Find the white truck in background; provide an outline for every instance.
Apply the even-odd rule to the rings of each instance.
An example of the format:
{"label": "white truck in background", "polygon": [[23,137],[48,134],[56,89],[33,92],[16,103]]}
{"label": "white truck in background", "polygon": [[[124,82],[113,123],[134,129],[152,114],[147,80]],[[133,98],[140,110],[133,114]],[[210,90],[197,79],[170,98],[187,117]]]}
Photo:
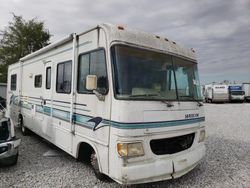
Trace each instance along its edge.
{"label": "white truck in background", "polygon": [[248,83],[242,83],[242,90],[244,90],[245,94],[245,101],[250,101],[250,82]]}
{"label": "white truck in background", "polygon": [[205,98],[205,102],[211,102],[209,103],[216,102],[228,102],[229,100],[229,98],[228,85],[216,84],[217,85],[213,84],[208,84],[210,85],[205,85],[205,94],[204,92]]}
{"label": "white truck in background", "polygon": [[244,102],[245,98],[245,94],[244,90],[243,90],[241,85],[230,85],[228,88],[229,94],[229,98],[230,102]]}

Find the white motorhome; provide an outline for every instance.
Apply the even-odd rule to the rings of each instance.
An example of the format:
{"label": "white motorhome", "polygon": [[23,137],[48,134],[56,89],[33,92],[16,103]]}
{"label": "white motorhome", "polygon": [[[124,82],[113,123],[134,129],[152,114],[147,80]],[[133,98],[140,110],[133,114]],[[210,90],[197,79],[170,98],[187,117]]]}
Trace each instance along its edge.
{"label": "white motorhome", "polygon": [[218,84],[207,84],[209,85],[205,85],[205,101],[208,102],[228,102],[229,100],[229,96],[228,85]]}
{"label": "white motorhome", "polygon": [[17,63],[8,67],[8,105],[9,115],[14,122],[22,127],[22,131],[25,135],[28,129],[41,136],[76,158],[83,159],[89,159],[98,178],[103,178],[103,173],[121,184],[133,184],[158,181],[180,177],[194,168],[205,155],[204,138],[205,140],[204,114],[198,76],[196,55],[194,50],[184,48],[165,38],[120,26],[108,24],[103,24],[84,32],[71,35],[23,58]]}
{"label": "white motorhome", "polygon": [[243,83],[242,86],[242,88],[245,93],[245,99],[246,101],[250,101],[250,83]]}

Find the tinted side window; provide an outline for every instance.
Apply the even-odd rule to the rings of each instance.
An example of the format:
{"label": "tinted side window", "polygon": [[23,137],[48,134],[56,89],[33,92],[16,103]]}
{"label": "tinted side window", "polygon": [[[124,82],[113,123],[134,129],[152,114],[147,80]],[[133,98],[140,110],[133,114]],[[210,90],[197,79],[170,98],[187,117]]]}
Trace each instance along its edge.
{"label": "tinted side window", "polygon": [[92,91],[87,90],[86,87],[86,76],[90,74],[92,75],[96,75],[97,77],[97,90],[102,93],[107,93],[108,89],[108,84],[106,67],[105,56],[104,50],[99,50],[86,54],[80,55],[79,59],[78,74],[78,83],[77,87],[79,93],[92,93]]}
{"label": "tinted side window", "polygon": [[89,73],[90,67],[90,54],[84,54],[86,55],[81,55],[79,59],[78,74],[78,91],[81,92],[90,92],[86,90],[86,77]]}
{"label": "tinted side window", "polygon": [[58,64],[57,69],[57,74],[56,91],[59,93],[70,93],[71,91],[71,84],[72,68],[71,61],[66,61],[68,62],[60,63]]}
{"label": "tinted side window", "polygon": [[17,90],[16,89],[17,75],[16,74],[12,75],[11,76],[11,88],[9,89],[13,90]]}
{"label": "tinted side window", "polygon": [[35,78],[35,83],[34,84],[35,88],[40,88],[42,85],[42,75],[36,75]]}
{"label": "tinted side window", "polygon": [[51,67],[47,67],[46,70],[46,89],[50,89],[51,87]]}

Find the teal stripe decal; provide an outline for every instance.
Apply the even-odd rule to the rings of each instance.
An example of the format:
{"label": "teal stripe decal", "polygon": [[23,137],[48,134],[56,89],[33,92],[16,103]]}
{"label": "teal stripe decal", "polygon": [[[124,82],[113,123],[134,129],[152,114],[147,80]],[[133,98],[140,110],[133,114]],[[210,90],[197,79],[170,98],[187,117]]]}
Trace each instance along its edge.
{"label": "teal stripe decal", "polygon": [[115,122],[111,121],[111,126],[116,128],[123,129],[139,129],[152,128],[156,128],[167,127],[174,126],[187,125],[191,124],[198,123],[205,121],[205,117],[199,117],[201,118],[188,119],[180,120],[176,120],[160,122],[154,122],[136,123],[125,123]]}
{"label": "teal stripe decal", "polygon": [[[158,128],[176,126],[182,126],[191,124],[198,123],[205,121],[205,117],[198,117],[200,118],[187,119],[179,120],[175,120],[159,122],[152,122],[132,123],[125,123],[106,120],[105,119],[101,122],[100,126],[106,125],[110,125],[115,128],[122,129],[137,129],[154,128]],[[95,126],[93,122],[87,122],[94,117],[74,113],[72,119],[73,117],[73,122],[78,125],[91,129]],[[52,112],[52,116],[69,122],[70,120],[70,113],[71,112],[53,108]],[[51,115],[51,108],[46,106],[36,105],[36,111],[40,113],[42,113],[49,116]],[[27,106],[21,103],[22,107],[27,108]]]}

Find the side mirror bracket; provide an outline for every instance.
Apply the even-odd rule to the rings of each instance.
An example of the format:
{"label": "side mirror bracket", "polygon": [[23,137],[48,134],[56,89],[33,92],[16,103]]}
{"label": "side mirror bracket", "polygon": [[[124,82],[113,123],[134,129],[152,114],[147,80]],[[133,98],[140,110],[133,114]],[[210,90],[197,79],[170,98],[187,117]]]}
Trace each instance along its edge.
{"label": "side mirror bracket", "polygon": [[105,101],[105,96],[100,93],[96,90],[93,90],[93,92],[97,97],[100,101]]}

